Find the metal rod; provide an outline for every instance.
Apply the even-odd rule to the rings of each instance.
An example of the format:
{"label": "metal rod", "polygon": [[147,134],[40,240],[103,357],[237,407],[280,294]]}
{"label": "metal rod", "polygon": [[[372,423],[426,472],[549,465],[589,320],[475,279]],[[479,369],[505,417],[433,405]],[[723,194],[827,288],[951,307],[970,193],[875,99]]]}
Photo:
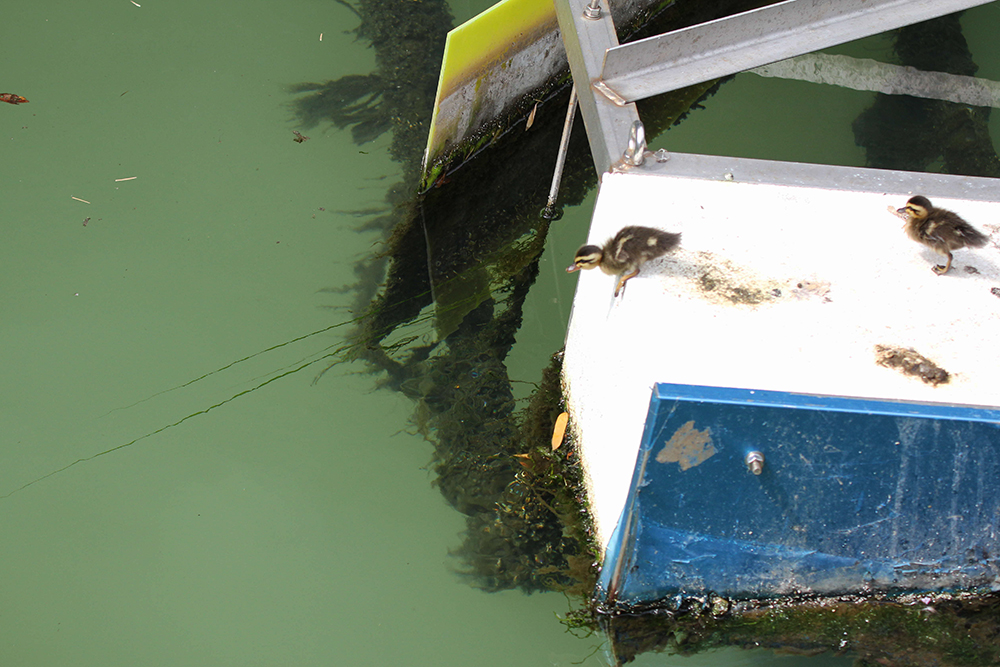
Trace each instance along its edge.
{"label": "metal rod", "polygon": [[543,217],[550,219],[558,219],[561,215],[555,216],[555,204],[560,187],[562,174],[568,149],[568,145],[575,116],[577,104],[577,91],[574,83],[571,90],[569,102],[563,129],[552,181],[546,206],[542,212]]}

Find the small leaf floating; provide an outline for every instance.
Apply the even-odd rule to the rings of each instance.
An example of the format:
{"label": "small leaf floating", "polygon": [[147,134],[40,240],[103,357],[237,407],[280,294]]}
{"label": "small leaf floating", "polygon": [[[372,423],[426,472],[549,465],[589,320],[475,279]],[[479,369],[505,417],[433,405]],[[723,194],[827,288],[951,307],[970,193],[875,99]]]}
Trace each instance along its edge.
{"label": "small leaf floating", "polygon": [[15,94],[7,93],[0,93],[0,101],[6,102],[15,105],[29,102],[29,100],[25,98]]}
{"label": "small leaf floating", "polygon": [[309,137],[304,135],[297,131],[293,130],[292,131],[295,136],[292,140],[298,143],[302,143],[309,139]]}

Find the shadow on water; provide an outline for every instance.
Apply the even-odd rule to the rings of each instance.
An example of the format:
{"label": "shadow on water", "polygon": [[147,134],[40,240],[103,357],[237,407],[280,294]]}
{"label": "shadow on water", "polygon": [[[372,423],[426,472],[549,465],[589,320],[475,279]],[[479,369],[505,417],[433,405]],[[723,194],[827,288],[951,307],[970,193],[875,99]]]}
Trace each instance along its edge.
{"label": "shadow on water", "polygon": [[381,77],[373,75],[350,75],[324,84],[314,83],[301,83],[289,88],[292,93],[312,93],[295,100],[293,107],[304,128],[309,129],[316,126],[323,120],[327,120],[340,130],[350,128],[353,141],[360,145],[372,141],[391,129],[391,122],[380,113],[379,104],[385,89]]}

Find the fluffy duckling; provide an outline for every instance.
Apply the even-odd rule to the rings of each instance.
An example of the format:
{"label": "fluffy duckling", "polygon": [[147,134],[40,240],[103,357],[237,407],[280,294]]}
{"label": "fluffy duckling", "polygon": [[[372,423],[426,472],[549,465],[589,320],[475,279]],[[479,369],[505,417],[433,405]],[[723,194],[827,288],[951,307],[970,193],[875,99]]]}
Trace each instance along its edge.
{"label": "fluffy duckling", "polygon": [[623,228],[602,247],[591,245],[584,245],[576,253],[573,264],[566,269],[568,272],[599,267],[606,274],[620,276],[613,295],[617,297],[624,288],[626,282],[637,275],[642,265],[649,261],[662,256],[679,245],[681,235],[647,227],[637,226],[628,226]]}
{"label": "fluffy duckling", "polygon": [[909,199],[904,207],[895,210],[906,222],[904,229],[910,238],[947,257],[946,265],[936,265],[931,268],[938,276],[948,272],[952,263],[952,251],[965,247],[978,248],[986,245],[988,237],[976,229],[957,214],[949,210],[934,207],[926,197],[917,195]]}

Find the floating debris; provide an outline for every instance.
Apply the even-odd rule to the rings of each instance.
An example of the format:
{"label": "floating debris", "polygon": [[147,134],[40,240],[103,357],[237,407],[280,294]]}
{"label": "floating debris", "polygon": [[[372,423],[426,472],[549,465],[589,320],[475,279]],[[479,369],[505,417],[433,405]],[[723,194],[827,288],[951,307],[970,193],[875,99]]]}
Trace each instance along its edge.
{"label": "floating debris", "polygon": [[0,93],[0,101],[1,101],[16,105],[29,102],[29,100],[21,96],[15,94],[7,93]]}

